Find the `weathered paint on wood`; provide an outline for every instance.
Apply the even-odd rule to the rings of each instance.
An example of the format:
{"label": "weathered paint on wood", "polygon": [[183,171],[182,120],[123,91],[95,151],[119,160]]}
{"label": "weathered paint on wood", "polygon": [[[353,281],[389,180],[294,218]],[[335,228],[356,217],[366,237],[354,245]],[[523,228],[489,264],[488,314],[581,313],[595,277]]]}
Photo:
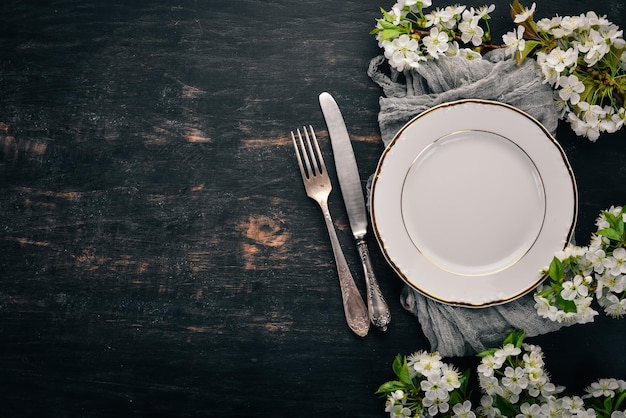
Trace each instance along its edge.
{"label": "weathered paint on wood", "polygon": [[[318,207],[303,192],[288,132],[304,124],[314,124],[326,155],[331,153],[317,97],[322,90],[331,92],[340,104],[351,133],[363,183],[374,170],[382,147],[376,121],[380,91],[366,76],[368,61],[380,52],[369,32],[384,3],[351,1],[222,1],[6,1],[0,5],[0,382],[3,416],[80,416],[383,416],[384,403],[373,394],[379,384],[392,377],[389,366],[395,354],[429,348],[415,318],[403,310],[398,299],[402,286],[369,238],[376,270],[394,317],[388,333],[373,331],[364,340],[352,334],[345,324],[332,254]],[[623,323],[602,319],[593,326],[575,327],[534,340],[544,345],[553,379],[578,391],[598,377],[625,377]],[[566,125],[557,134],[574,167],[580,190],[579,240],[586,240],[598,211],[626,200],[626,138],[623,132],[590,144],[573,136]],[[624,27],[624,6],[619,2],[554,1],[537,4],[544,15],[581,13],[592,7]],[[346,255],[362,291],[365,287],[337,186],[329,202]],[[491,27],[500,35],[511,26],[506,2],[498,1]]]}

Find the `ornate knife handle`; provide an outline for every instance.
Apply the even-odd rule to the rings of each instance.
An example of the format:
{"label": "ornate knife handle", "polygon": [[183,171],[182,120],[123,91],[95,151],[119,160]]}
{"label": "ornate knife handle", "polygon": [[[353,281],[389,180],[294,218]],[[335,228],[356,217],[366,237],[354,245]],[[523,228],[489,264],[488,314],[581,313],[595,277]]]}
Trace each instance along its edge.
{"label": "ornate knife handle", "polygon": [[368,248],[364,237],[356,239],[357,247],[362,264],[365,276],[367,296],[369,314],[372,324],[381,330],[386,331],[387,327],[391,320],[391,316],[389,308],[383,296],[375,275],[373,269]]}

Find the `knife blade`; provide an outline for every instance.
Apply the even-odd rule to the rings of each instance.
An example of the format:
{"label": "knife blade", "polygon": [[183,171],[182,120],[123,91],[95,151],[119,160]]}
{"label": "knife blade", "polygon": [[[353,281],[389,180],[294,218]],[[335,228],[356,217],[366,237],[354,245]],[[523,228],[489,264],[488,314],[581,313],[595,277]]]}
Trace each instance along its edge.
{"label": "knife blade", "polygon": [[368,224],[366,207],[357,164],[349,135],[343,117],[335,100],[328,92],[322,92],[319,97],[320,104],[327,126],[331,142],[338,179],[353,236],[355,240],[361,261],[365,276],[369,315],[372,324],[381,330],[385,331],[391,319],[389,308],[384,299],[373,270],[371,260],[365,238]]}

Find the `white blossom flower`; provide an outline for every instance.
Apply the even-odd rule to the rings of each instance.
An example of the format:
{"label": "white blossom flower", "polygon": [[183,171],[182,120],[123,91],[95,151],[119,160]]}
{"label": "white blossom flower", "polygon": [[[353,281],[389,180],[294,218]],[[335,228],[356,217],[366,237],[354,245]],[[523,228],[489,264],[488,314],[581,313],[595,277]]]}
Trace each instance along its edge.
{"label": "white blossom flower", "polygon": [[551,397],[546,400],[541,406],[541,410],[544,417],[549,418],[564,418],[568,416],[564,414],[564,409],[560,398]]}
{"label": "white blossom flower", "polygon": [[626,121],[626,110],[624,107],[620,107],[612,116],[612,119],[615,123],[616,129],[619,130],[623,127]]}
{"label": "white blossom flower", "polygon": [[591,396],[596,397],[611,397],[615,396],[615,391],[619,389],[618,383],[616,379],[599,379],[598,381],[591,384],[586,390]]}
{"label": "white blossom flower", "polygon": [[586,13],[585,17],[584,17],[589,27],[594,26],[607,26],[611,23],[607,20],[605,16],[598,16],[596,12],[592,11],[590,11]]}
{"label": "white blossom flower", "polygon": [[609,292],[620,293],[624,292],[626,289],[626,276],[622,275],[618,275],[616,276],[611,274],[608,272],[597,276],[596,281],[598,286],[597,289],[597,293],[601,295],[604,290],[608,290]]}
{"label": "white blossom flower", "polygon": [[536,6],[536,5],[533,1],[533,3],[530,9],[524,7],[524,11],[521,13],[516,15],[514,21],[516,23],[521,23],[527,20],[534,14]]}
{"label": "white blossom flower", "polygon": [[574,113],[570,112],[568,115],[568,120],[572,128],[576,134],[580,136],[587,137],[590,141],[594,142],[598,139],[600,135],[599,123],[597,120],[596,122],[584,120],[580,118]]}
{"label": "white blossom flower", "polygon": [[568,259],[577,258],[585,254],[585,248],[576,245],[568,244],[562,251],[558,251],[555,255],[557,257],[562,261]]}
{"label": "white blossom flower", "polygon": [[582,398],[578,396],[566,396],[561,398],[561,402],[564,409],[567,410],[573,414],[576,414],[584,411],[584,402]]}
{"label": "white blossom flower", "polygon": [[494,352],[494,356],[498,359],[504,358],[505,359],[506,357],[519,355],[521,352],[521,348],[517,347],[513,344],[510,343],[505,345],[501,348]]}
{"label": "white blossom flower", "polygon": [[437,413],[445,413],[449,411],[449,406],[448,402],[437,398],[432,400],[427,398],[423,398],[422,405],[429,409],[428,410],[429,415],[434,417]]}
{"label": "white blossom flower", "polygon": [[581,297],[574,300],[576,306],[577,312],[573,315],[572,319],[576,321],[577,323],[582,324],[593,322],[596,315],[599,313],[591,307],[593,301],[593,297]]}
{"label": "white blossom flower", "polygon": [[567,77],[563,77],[559,79],[559,84],[561,88],[559,91],[559,95],[564,101],[568,101],[573,105],[577,104],[580,100],[580,93],[585,92],[585,87],[584,83],[580,81],[576,75],[572,74]]}
{"label": "white blossom flower", "polygon": [[449,46],[448,43],[449,37],[445,32],[441,32],[436,28],[431,28],[429,36],[423,37],[423,43],[426,48],[429,55],[437,59],[441,54],[445,53]]}
{"label": "white blossom flower", "polygon": [[441,368],[441,381],[444,388],[449,392],[460,387],[461,385],[460,378],[460,374],[458,370],[453,366],[447,364],[443,364]]}
{"label": "white blossom flower", "polygon": [[471,410],[472,406],[471,401],[467,400],[462,403],[458,403],[453,406],[453,412],[452,416],[462,418],[476,418],[476,414]]}
{"label": "white blossom flower", "polygon": [[610,45],[606,43],[604,37],[601,33],[597,31],[592,29],[589,33],[588,45],[590,46],[584,57],[584,61],[586,62],[588,66],[593,66],[607,54],[610,50]]}
{"label": "white blossom flower", "polygon": [[484,393],[491,396],[499,395],[501,396],[505,393],[501,385],[500,387],[500,381],[496,377],[492,376],[486,376],[481,374],[479,377],[479,384]]}
{"label": "white blossom flower", "polygon": [[412,416],[412,412],[406,405],[407,396],[405,392],[401,390],[396,390],[390,394],[387,398],[385,412],[388,412],[392,418],[407,418]]}
{"label": "white blossom flower", "polygon": [[508,32],[502,36],[503,42],[507,47],[506,52],[513,55],[525,50],[525,40],[523,36],[525,29],[523,26],[518,26],[516,31]]}
{"label": "white blossom flower", "polygon": [[545,374],[542,379],[537,382],[534,387],[537,392],[534,396],[539,398],[540,397],[544,399],[549,399],[565,389],[562,387],[558,387],[549,381]]}
{"label": "white blossom flower", "polygon": [[535,308],[539,316],[551,320],[551,321],[560,323],[563,321],[563,317],[564,313],[555,306],[554,306],[550,300],[544,297],[537,295],[534,296],[535,304]]}
{"label": "white blossom flower", "polygon": [[479,18],[489,18],[489,13],[493,12],[496,8],[495,4],[492,4],[487,6],[488,5],[481,6],[477,9],[471,8],[472,12],[473,13]]}
{"label": "white blossom flower", "polygon": [[493,418],[501,416],[501,412],[494,404],[494,400],[492,396],[488,395],[482,395],[480,402],[480,406],[478,407],[478,411],[482,417]]}
{"label": "white blossom flower", "polygon": [[617,276],[621,274],[626,274],[626,249],[621,247],[614,250],[611,256],[606,257],[602,261],[604,267],[608,269],[612,275]]}
{"label": "white blossom flower", "polygon": [[618,296],[612,293],[607,296],[600,299],[599,301],[604,310],[606,314],[613,318],[620,318],[626,315],[626,299],[621,299],[617,297]]}
{"label": "white blossom flower", "polygon": [[517,415],[516,418],[536,418],[543,417],[542,415],[541,406],[537,404],[529,405],[531,404],[524,402],[520,407],[520,412],[522,413]]}
{"label": "white blossom flower", "polygon": [[457,26],[457,22],[461,19],[462,14],[466,8],[466,6],[457,4],[453,6],[447,6],[445,10],[451,15],[451,19],[441,21],[442,26],[448,29],[453,29]]}
{"label": "white blossom flower", "polygon": [[425,15],[426,19],[426,27],[436,27],[443,26],[447,22],[448,22],[454,18],[454,11],[448,8],[444,9],[437,8],[437,9]]}
{"label": "white blossom flower", "polygon": [[458,54],[459,56],[471,61],[474,60],[481,60],[483,56],[479,53],[470,49],[466,48],[463,48],[459,50]]}
{"label": "white blossom flower", "polygon": [[411,367],[417,372],[426,377],[428,377],[432,375],[439,376],[442,365],[441,356],[436,352],[430,353],[422,351],[415,354],[412,360],[414,362],[408,367]]}
{"label": "white blossom flower", "polygon": [[564,16],[560,21],[560,25],[559,25],[563,32],[564,36],[571,35],[575,31],[581,27],[584,23],[583,19],[579,16]]}
{"label": "white blossom flower", "polygon": [[400,3],[397,3],[397,4],[393,6],[391,10],[387,13],[393,18],[393,23],[394,25],[398,25],[406,22],[406,19],[407,15]]}
{"label": "white blossom flower", "polygon": [[613,45],[616,49],[620,49],[624,47],[626,43],[622,37],[623,31],[617,27],[613,25],[609,25],[609,26],[601,28],[599,32],[602,37],[607,45]]}
{"label": "white blossom flower", "polygon": [[590,252],[603,248],[604,245],[609,243],[608,237],[604,237],[600,235],[593,233],[590,239],[590,243],[588,247]]}
{"label": "white blossom flower", "polygon": [[458,28],[461,32],[461,38],[462,42],[467,43],[471,43],[475,46],[481,45],[483,41],[482,38],[484,34],[484,30],[479,25],[479,20],[470,19],[472,20],[463,20],[460,24],[459,22]]}
{"label": "white blossom flower", "polygon": [[569,48],[565,51],[558,47],[556,47],[546,55],[546,64],[551,66],[556,72],[561,73],[568,67],[572,66],[576,64],[578,58],[578,54],[577,50],[573,48]]}
{"label": "white blossom flower", "polygon": [[429,375],[427,379],[420,382],[420,387],[425,393],[425,398],[432,400],[438,399],[446,402],[449,398],[449,393],[446,387],[446,385],[441,376],[437,375]]}
{"label": "white blossom flower", "polygon": [[387,405],[387,406],[384,411],[389,413],[391,418],[408,418],[412,417],[412,414],[411,409],[403,405]]}
{"label": "white blossom flower", "polygon": [[525,368],[527,372],[534,370],[542,370],[544,365],[543,354],[540,349],[527,349],[522,358],[524,362]]}
{"label": "white blossom flower", "polygon": [[[606,252],[602,249],[594,246],[593,248],[589,247],[584,257],[590,264],[590,265],[596,273],[602,274],[604,271],[604,266],[601,261],[606,257]],[[602,242],[600,239],[600,244]]]}
{"label": "white blossom flower", "polygon": [[599,119],[601,131],[612,133],[617,131],[617,124],[613,118],[615,111],[612,106],[607,105],[603,107],[604,113],[604,118]]}
{"label": "white blossom flower", "polygon": [[598,416],[597,415],[594,409],[590,408],[581,411],[576,414],[576,418],[595,418]]}
{"label": "white blossom flower", "polygon": [[518,403],[520,398],[520,393],[514,393],[511,389],[507,387],[503,387],[503,392],[501,396],[505,399],[514,404]]}
{"label": "white blossom flower", "polygon": [[539,67],[543,79],[544,84],[547,83],[552,86],[555,86],[558,82],[560,75],[552,66],[547,63],[547,53],[540,51],[536,55],[536,60]]}
{"label": "white blossom flower", "polygon": [[528,379],[523,369],[519,367],[514,368],[509,366],[504,370],[504,376],[502,379],[502,384],[504,388],[510,390],[513,394],[518,395],[528,386]]}
{"label": "white blossom flower", "polygon": [[572,280],[568,280],[564,281],[562,290],[560,294],[563,298],[563,299],[571,301],[579,297],[587,297],[589,288],[584,283],[584,277],[580,275],[576,275]]}
{"label": "white blossom flower", "polygon": [[560,26],[562,21],[562,17],[558,16],[556,16],[552,18],[543,18],[536,22],[537,28],[538,26],[539,31],[546,33],[549,33],[551,30]]}
{"label": "white blossom flower", "polygon": [[481,359],[481,364],[477,367],[477,371],[484,376],[494,376],[494,369],[499,369],[503,364],[506,358],[507,357],[500,357],[496,358],[495,356],[491,355],[487,355]]}
{"label": "white blossom flower", "polygon": [[401,72],[405,70],[418,67],[420,62],[426,59],[421,54],[418,41],[405,34],[404,34],[390,41],[383,41],[384,53],[391,66]]}

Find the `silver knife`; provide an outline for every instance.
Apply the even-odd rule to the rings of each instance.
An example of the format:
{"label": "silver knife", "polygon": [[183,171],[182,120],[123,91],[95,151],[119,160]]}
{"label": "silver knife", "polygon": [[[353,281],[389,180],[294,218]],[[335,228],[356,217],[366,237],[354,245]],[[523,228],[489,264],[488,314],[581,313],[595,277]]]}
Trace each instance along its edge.
{"label": "silver knife", "polygon": [[319,97],[320,104],[327,126],[331,141],[336,169],[342,194],[347,211],[352,232],[355,239],[365,275],[368,306],[371,323],[381,330],[385,331],[391,319],[389,308],[384,299],[373,270],[368,248],[365,239],[368,223],[365,202],[357,165],[350,138],[338,105],[329,93],[323,92]]}

